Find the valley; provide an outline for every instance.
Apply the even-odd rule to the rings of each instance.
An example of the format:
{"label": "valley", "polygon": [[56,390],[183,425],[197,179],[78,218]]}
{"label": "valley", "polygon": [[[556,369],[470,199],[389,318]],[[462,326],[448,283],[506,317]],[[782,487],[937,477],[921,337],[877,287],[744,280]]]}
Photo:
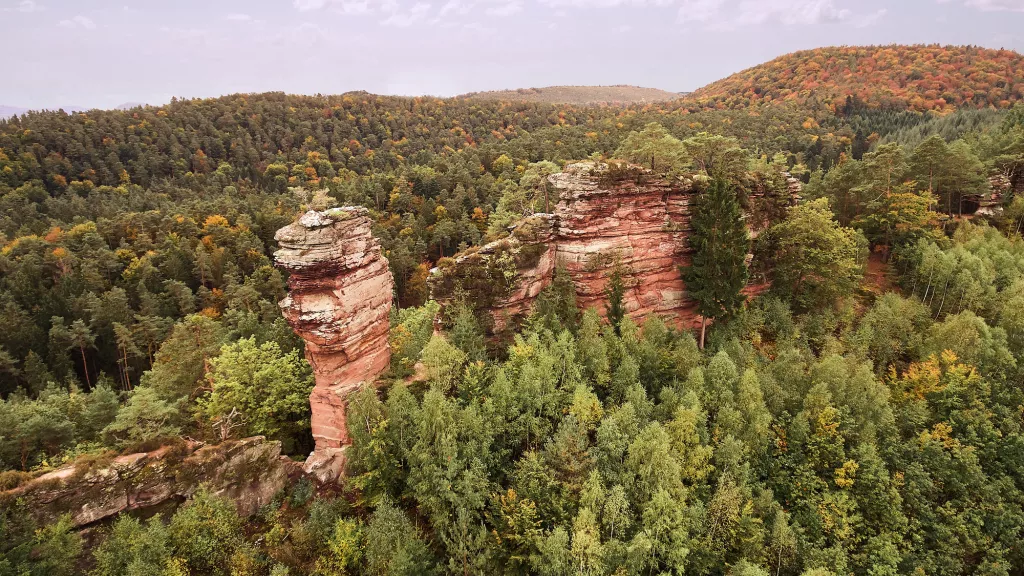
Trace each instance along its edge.
{"label": "valley", "polygon": [[789,54],[685,94],[628,86],[562,86],[435,97],[242,93],[117,110],[31,112],[0,120],[0,546],[0,574],[162,575],[683,574],[818,576],[848,574],[1019,574],[1024,563],[1024,389],[1024,243],[1024,58],[1017,52],[968,46],[833,46]]}

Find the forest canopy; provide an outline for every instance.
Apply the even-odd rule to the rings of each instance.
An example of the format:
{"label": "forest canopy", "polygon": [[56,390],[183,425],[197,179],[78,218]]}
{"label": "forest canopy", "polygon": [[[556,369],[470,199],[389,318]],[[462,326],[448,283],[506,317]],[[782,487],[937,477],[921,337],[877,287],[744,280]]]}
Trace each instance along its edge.
{"label": "forest canopy", "polygon": [[[1020,56],[1008,51],[930,47],[829,48],[790,55],[677,100],[617,107],[344,94],[339,96],[243,94],[113,111],[31,113],[0,123],[0,473],[0,574],[361,574],[701,574],[746,575],[1018,574],[1024,564],[1024,315],[1024,114]],[[67,517],[39,523],[9,491],[61,466],[193,441],[211,443],[262,434],[299,460],[312,449],[308,396],[314,381],[302,345],[280,314],[286,279],[273,265],[274,233],[304,211],[340,205],[366,206],[396,281],[391,370],[349,404],[348,478],[336,487],[297,479],[252,517],[241,517],[230,500],[207,491],[149,518],[126,515],[81,533]],[[605,310],[578,310],[572,282],[557,274],[528,319],[497,340],[466,298],[445,308],[430,299],[426,275],[442,259],[502,235],[519,218],[552,208],[545,182],[568,161],[627,161],[695,185],[694,224],[686,249],[702,252],[681,274],[691,282],[708,330],[692,334],[654,316],[636,323],[621,309],[623,286],[610,282]],[[740,292],[748,281],[766,287],[754,300]],[[790,179],[803,185],[794,204]]]}

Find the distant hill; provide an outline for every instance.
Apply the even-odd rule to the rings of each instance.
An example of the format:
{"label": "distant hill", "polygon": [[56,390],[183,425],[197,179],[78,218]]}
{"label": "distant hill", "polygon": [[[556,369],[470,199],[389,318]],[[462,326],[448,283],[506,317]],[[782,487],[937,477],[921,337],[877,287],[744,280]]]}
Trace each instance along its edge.
{"label": "distant hill", "polygon": [[557,104],[598,104],[602,103],[615,104],[628,104],[670,101],[681,98],[684,94],[657,89],[623,85],[612,86],[555,86],[539,88],[478,92],[466,94],[459,97],[481,100],[518,101]]}
{"label": "distant hill", "polygon": [[8,118],[13,116],[22,114],[28,110],[28,109],[12,106],[0,105],[0,119]]}
{"label": "distant hill", "polygon": [[[26,108],[14,106],[0,105],[0,119],[5,119],[31,111],[39,111],[44,110],[39,108]],[[87,107],[71,105],[71,106],[58,107],[66,113],[81,112],[89,110],[89,108]],[[58,110],[55,108],[46,108],[46,110]]]}
{"label": "distant hill", "polygon": [[[23,114],[32,110],[41,110],[37,108],[27,108],[14,106],[0,105],[0,119],[4,119]],[[112,110],[125,111],[140,107],[146,106],[146,103],[126,102],[112,109]],[[89,111],[91,108],[73,105],[60,107],[63,110],[68,113]]]}
{"label": "distant hill", "polygon": [[863,47],[829,47],[792,53],[740,72],[695,91],[690,97],[706,106],[736,108],[762,102],[782,101],[804,103],[818,101],[840,112],[845,107],[908,108],[920,111],[935,110],[943,111],[963,107],[1007,107],[1024,97],[1024,56],[1014,51],[968,47],[908,45]]}

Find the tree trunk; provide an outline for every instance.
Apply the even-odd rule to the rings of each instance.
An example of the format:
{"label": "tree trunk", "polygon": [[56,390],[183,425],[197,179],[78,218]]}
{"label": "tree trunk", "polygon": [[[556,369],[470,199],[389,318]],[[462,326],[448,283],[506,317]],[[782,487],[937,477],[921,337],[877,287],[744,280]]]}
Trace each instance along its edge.
{"label": "tree trunk", "polygon": [[937,320],[941,314],[942,308],[943,308],[946,295],[948,287],[949,280],[948,277],[944,286],[944,290],[943,295],[940,301],[940,305],[936,314],[935,319]]}
{"label": "tree trunk", "polygon": [[701,324],[700,344],[700,348],[702,351],[705,347],[706,322],[707,320],[705,316],[701,316],[702,321]]}
{"label": "tree trunk", "polygon": [[126,347],[122,347],[123,353],[123,359],[124,363],[123,368],[123,373],[125,388],[126,391],[131,391],[132,387],[127,369],[128,369],[128,362],[127,351]]}
{"label": "tree trunk", "polygon": [[80,351],[83,364],[83,369],[85,376],[87,386],[87,390],[91,391],[92,390],[87,363],[84,346],[80,346]]}

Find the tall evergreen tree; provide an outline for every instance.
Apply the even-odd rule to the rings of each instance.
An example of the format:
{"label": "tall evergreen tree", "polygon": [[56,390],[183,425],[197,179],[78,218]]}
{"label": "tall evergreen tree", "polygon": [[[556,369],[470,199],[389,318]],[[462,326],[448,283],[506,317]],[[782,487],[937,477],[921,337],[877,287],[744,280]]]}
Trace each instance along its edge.
{"label": "tall evergreen tree", "polygon": [[681,270],[690,297],[697,301],[701,322],[700,347],[704,349],[707,320],[724,318],[733,314],[742,306],[744,298],[741,292],[749,278],[746,261],[749,245],[749,238],[734,188],[724,179],[716,178],[705,193],[698,197],[691,221],[692,232],[689,241],[693,253],[691,265]]}
{"label": "tall evergreen tree", "polygon": [[625,309],[623,301],[625,289],[622,276],[622,268],[620,263],[616,262],[605,290],[607,300],[606,311],[606,315],[609,322],[613,327],[617,335],[619,332],[620,324],[625,315]]}

